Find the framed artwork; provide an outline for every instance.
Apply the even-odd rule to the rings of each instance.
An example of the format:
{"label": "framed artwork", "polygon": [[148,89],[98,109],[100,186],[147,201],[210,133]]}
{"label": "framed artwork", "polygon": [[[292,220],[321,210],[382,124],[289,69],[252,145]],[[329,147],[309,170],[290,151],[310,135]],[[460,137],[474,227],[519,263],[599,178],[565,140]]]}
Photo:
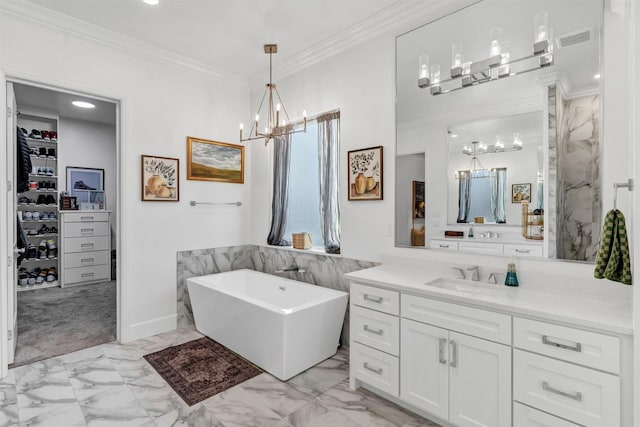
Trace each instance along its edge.
{"label": "framed artwork", "polygon": [[413,181],[412,183],[413,217],[417,219],[421,219],[425,218],[425,182],[421,181]]}
{"label": "framed artwork", "polygon": [[104,169],[66,166],[66,188],[69,195],[76,198],[77,204],[84,203],[90,203],[90,191],[104,191]]}
{"label": "framed artwork", "polygon": [[196,138],[194,137],[187,137],[187,180],[214,181],[244,184],[244,146]]}
{"label": "framed artwork", "polygon": [[179,201],[179,159],[145,155],[141,155],[141,171],[142,201]]}
{"label": "framed artwork", "polygon": [[531,202],[531,183],[523,183],[521,184],[512,184],[512,203],[520,203],[523,201]]}
{"label": "framed artwork", "polygon": [[352,201],[363,200],[383,200],[383,146],[377,146],[363,149],[348,151],[348,200]]}

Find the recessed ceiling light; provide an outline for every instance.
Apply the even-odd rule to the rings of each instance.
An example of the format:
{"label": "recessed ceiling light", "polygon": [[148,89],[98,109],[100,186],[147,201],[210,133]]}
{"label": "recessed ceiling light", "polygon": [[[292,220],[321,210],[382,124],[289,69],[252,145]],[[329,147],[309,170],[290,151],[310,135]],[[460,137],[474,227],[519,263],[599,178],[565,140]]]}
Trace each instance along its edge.
{"label": "recessed ceiling light", "polygon": [[151,5],[157,5],[159,4],[159,0],[143,0],[144,2],[145,3]]}
{"label": "recessed ceiling light", "polygon": [[451,133],[450,136],[452,138],[457,138],[458,136],[459,135],[455,133]]}
{"label": "recessed ceiling light", "polygon": [[594,75],[594,79],[600,79],[601,75],[599,73]]}
{"label": "recessed ceiling light", "polygon": [[76,100],[77,101],[72,101],[72,104],[75,106],[80,108],[91,109],[95,108],[95,105],[89,102],[84,101],[80,101]]}

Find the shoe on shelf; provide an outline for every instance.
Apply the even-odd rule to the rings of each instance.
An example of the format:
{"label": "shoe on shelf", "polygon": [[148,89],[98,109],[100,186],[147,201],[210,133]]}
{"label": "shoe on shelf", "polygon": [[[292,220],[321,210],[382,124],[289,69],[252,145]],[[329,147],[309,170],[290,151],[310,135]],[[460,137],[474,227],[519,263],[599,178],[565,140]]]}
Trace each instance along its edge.
{"label": "shoe on shelf", "polygon": [[33,219],[33,213],[30,211],[24,211],[23,214],[23,220],[26,221],[32,221]]}
{"label": "shoe on shelf", "polygon": [[58,254],[57,247],[54,240],[49,238],[46,242],[48,251],[48,258],[56,258]]}
{"label": "shoe on shelf", "polygon": [[40,205],[46,204],[46,196],[41,194],[41,195],[38,196],[36,204]]}
{"label": "shoe on shelf", "polygon": [[36,279],[38,276],[38,274],[37,274],[33,272],[29,273],[28,281],[28,285],[31,286],[35,285],[36,283]]}
{"label": "shoe on shelf", "polygon": [[38,181],[37,184],[37,190],[44,190],[46,186],[46,181]]}
{"label": "shoe on shelf", "polygon": [[30,134],[29,137],[29,138],[36,139],[42,139],[42,135],[40,131],[36,129],[32,129]]}
{"label": "shoe on shelf", "polygon": [[20,128],[20,131],[24,137],[28,137],[29,136],[29,132],[24,128]]}
{"label": "shoe on shelf", "polygon": [[36,278],[36,284],[41,284],[45,282],[47,275],[47,271],[45,270],[41,270]]}
{"label": "shoe on shelf", "polygon": [[23,287],[27,285],[28,283],[29,274],[26,269],[26,268],[23,267],[19,269],[18,276],[18,285]]}
{"label": "shoe on shelf", "polygon": [[39,235],[49,234],[50,233],[50,229],[47,226],[43,225],[37,231]]}
{"label": "shoe on shelf", "polygon": [[47,151],[47,158],[55,159],[56,157],[56,149],[54,148],[48,148]]}
{"label": "shoe on shelf", "polygon": [[24,196],[22,196],[18,198],[18,204],[21,205],[28,205],[30,201],[30,199]]}
{"label": "shoe on shelf", "polygon": [[57,280],[57,271],[55,267],[50,267],[47,272],[46,281],[49,283],[53,282]]}
{"label": "shoe on shelf", "polygon": [[52,142],[57,141],[57,132],[55,131],[51,131],[50,133],[50,137]]}
{"label": "shoe on shelf", "polygon": [[47,221],[45,220],[49,220],[49,216],[47,212],[44,212],[40,214],[40,220]]}
{"label": "shoe on shelf", "polygon": [[38,156],[46,158],[47,154],[47,150],[46,147],[39,147],[38,150]]}
{"label": "shoe on shelf", "polygon": [[51,190],[56,190],[56,183],[53,181],[48,181],[47,184],[47,188]]}
{"label": "shoe on shelf", "polygon": [[40,219],[40,213],[36,211],[33,211],[32,214],[32,220],[35,221],[39,221]]}
{"label": "shoe on shelf", "polygon": [[45,198],[46,204],[51,205],[56,205],[56,201],[55,197],[51,194],[47,194],[49,195],[46,195],[46,200]]}
{"label": "shoe on shelf", "polygon": [[39,231],[34,228],[29,228],[27,231],[27,236],[37,236],[39,233]]}
{"label": "shoe on shelf", "polygon": [[37,170],[37,175],[45,175],[46,173],[46,168],[44,167],[39,167]]}
{"label": "shoe on shelf", "polygon": [[29,244],[26,255],[27,260],[28,259],[35,259],[37,256],[37,249],[35,245],[33,244]]}
{"label": "shoe on shelf", "polygon": [[52,234],[57,234],[58,232],[57,228],[54,226],[49,228],[49,233]]}
{"label": "shoe on shelf", "polygon": [[54,175],[54,171],[52,167],[47,167],[45,173],[48,176],[52,176]]}
{"label": "shoe on shelf", "polygon": [[56,220],[57,218],[56,212],[52,211],[53,212],[49,212],[49,220]]}
{"label": "shoe on shelf", "polygon": [[47,257],[47,245],[46,240],[43,239],[39,242],[38,247],[38,258],[41,259],[46,259]]}
{"label": "shoe on shelf", "polygon": [[50,141],[50,132],[46,130],[42,130],[44,131],[41,131],[42,139],[45,141]]}
{"label": "shoe on shelf", "polygon": [[29,184],[29,188],[30,190],[34,190],[38,189],[38,183],[34,181],[30,181]]}
{"label": "shoe on shelf", "polygon": [[90,190],[94,190],[96,189],[87,185],[82,181],[76,181],[74,184],[74,189]]}

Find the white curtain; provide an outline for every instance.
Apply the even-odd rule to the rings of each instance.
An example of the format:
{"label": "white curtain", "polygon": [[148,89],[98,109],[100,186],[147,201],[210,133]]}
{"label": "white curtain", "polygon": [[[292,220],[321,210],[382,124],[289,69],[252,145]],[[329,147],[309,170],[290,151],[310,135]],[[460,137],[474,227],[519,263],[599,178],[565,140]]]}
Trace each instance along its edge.
{"label": "white curtain", "polygon": [[490,173],[491,185],[491,209],[496,223],[505,223],[506,221],[506,168],[501,168],[499,169],[492,169]]}
{"label": "white curtain", "polygon": [[471,178],[471,171],[466,170],[464,171],[458,171],[459,187],[459,207],[457,221],[459,223],[467,223],[469,218],[470,204]]}
{"label": "white curtain", "polygon": [[272,217],[270,231],[266,242],[271,245],[284,246],[288,246],[292,243],[283,236],[286,228],[288,205],[289,172],[290,168],[290,149],[291,135],[287,134],[273,138],[274,150],[273,192],[272,207]]}
{"label": "white curtain", "polygon": [[318,129],[318,145],[320,208],[320,226],[326,253],[340,254],[340,232],[339,189],[339,152],[340,118],[340,112],[333,112],[317,117]]}

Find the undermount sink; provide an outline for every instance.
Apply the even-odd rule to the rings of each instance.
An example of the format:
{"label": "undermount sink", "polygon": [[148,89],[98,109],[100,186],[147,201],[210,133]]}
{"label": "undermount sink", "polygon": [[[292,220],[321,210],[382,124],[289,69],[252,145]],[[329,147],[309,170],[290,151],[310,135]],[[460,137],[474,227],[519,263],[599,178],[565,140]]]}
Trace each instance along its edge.
{"label": "undermount sink", "polygon": [[425,283],[425,285],[448,290],[469,294],[489,296],[496,295],[503,290],[501,286],[497,284],[489,284],[481,282],[476,282],[458,279],[448,278],[439,278]]}

